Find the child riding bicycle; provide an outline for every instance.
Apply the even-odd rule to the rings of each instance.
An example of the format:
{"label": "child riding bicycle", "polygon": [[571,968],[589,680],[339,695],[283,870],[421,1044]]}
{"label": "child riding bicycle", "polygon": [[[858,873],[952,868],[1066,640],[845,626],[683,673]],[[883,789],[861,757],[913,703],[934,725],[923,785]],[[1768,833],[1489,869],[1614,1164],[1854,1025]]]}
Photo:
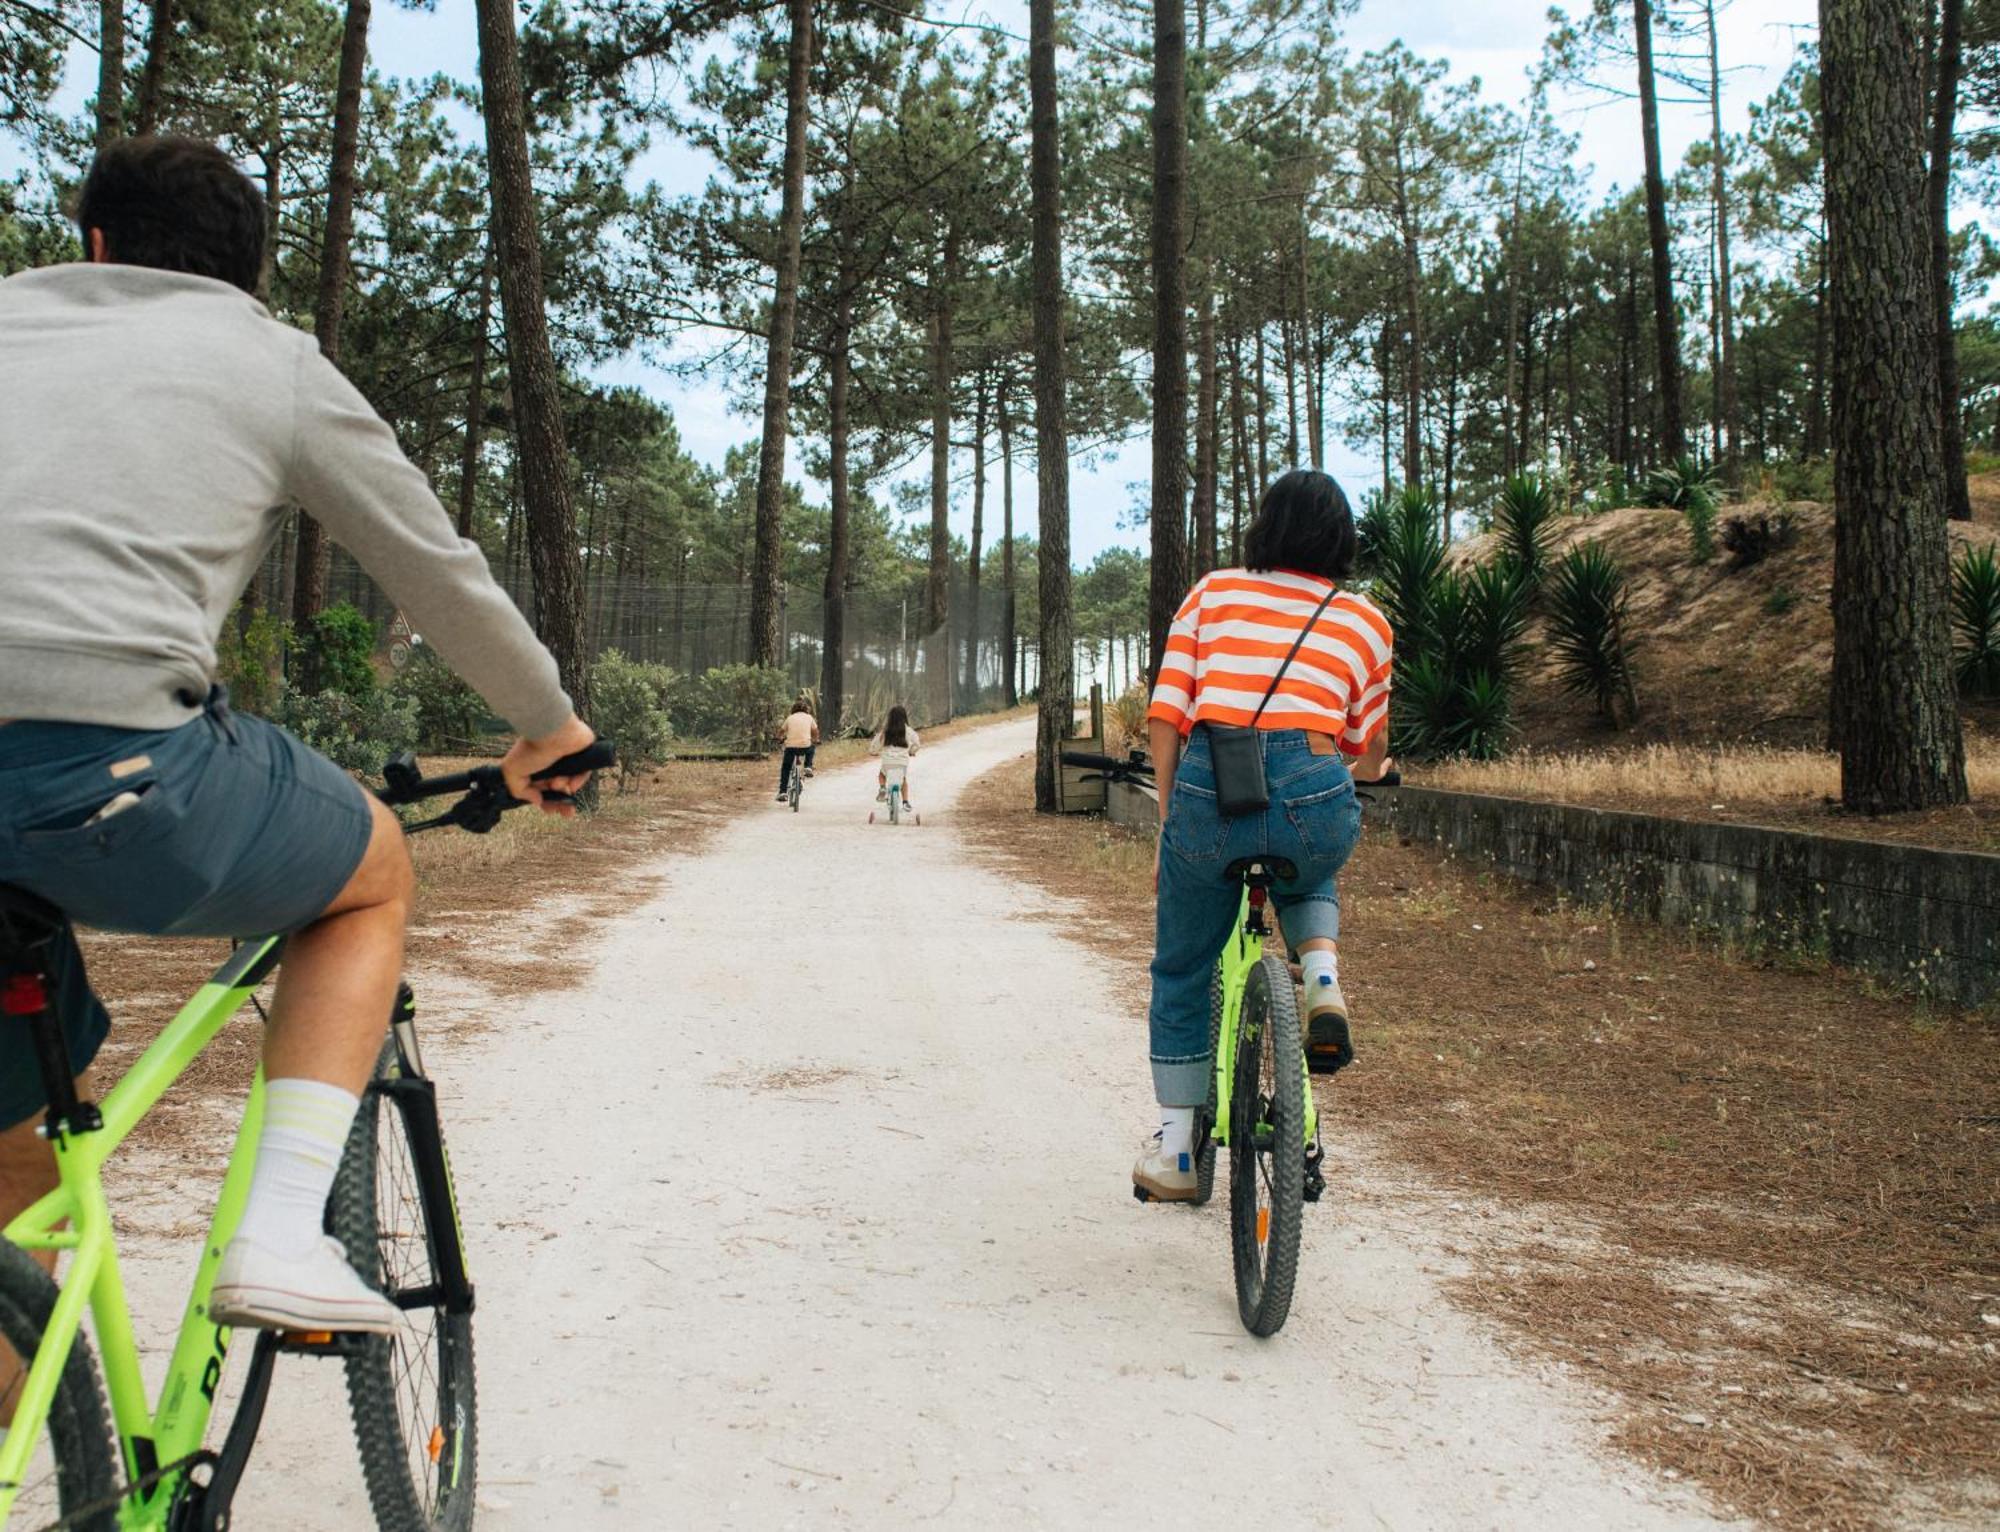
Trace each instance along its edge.
{"label": "child riding bicycle", "polygon": [[870,741],[870,753],[882,759],[878,774],[878,801],[886,801],[889,786],[895,785],[900,789],[903,810],[911,809],[908,787],[908,768],[910,759],[917,753],[920,744],[918,732],[909,725],[906,707],[899,704],[891,707],[882,729]]}
{"label": "child riding bicycle", "polygon": [[822,736],[809,698],[802,694],[796,701],[781,730],[783,752],[776,799],[780,801],[787,799],[794,769],[800,770],[808,779],[813,775],[812,766],[813,754]]}
{"label": "child riding bicycle", "polygon": [[[1377,777],[1385,767],[1393,637],[1388,622],[1365,597],[1341,587],[1353,568],[1357,534],[1345,496],[1330,475],[1295,469],[1268,487],[1245,541],[1245,567],[1215,571],[1195,583],[1171,625],[1148,715],[1162,824],[1156,863],[1157,907],[1149,1046],[1161,1126],[1134,1166],[1133,1180],[1154,1201],[1188,1201],[1198,1194],[1192,1154],[1196,1112],[1206,1099],[1213,1064],[1209,1041],[1209,978],[1237,915],[1242,888],[1223,876],[1231,862],[1255,855],[1289,863],[1296,875],[1272,888],[1272,903],[1304,971],[1307,1005],[1305,1050],[1309,1069],[1329,1074],[1352,1060],[1348,1013],[1335,965],[1339,909],[1336,879],[1359,838],[1360,814],[1353,776]],[[1212,729],[1253,730],[1265,773],[1268,807],[1231,817],[1220,811]]]}

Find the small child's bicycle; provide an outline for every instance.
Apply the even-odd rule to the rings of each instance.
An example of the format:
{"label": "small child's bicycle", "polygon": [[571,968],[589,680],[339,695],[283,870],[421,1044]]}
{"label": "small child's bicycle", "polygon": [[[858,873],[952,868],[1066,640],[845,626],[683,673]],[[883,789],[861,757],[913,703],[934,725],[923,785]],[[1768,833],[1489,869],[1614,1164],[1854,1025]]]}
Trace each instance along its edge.
{"label": "small child's bicycle", "polygon": [[806,770],[802,759],[795,763],[791,772],[787,796],[791,810],[796,813],[800,810],[803,793],[803,782]]}
{"label": "small child's bicycle", "polygon": [[[148,1397],[102,1174],[105,1162],[281,962],[284,936],[243,942],[97,1105],[81,1099],[47,994],[47,948],[63,916],[22,889],[0,888],[0,1022],[30,1030],[49,1102],[44,1131],[56,1152],[61,1185],[8,1224],[0,1244],[0,1334],[29,1365],[3,1394],[13,1413],[0,1448],[0,1526],[114,1532],[226,1532],[280,1357],[341,1361],[374,1522],[395,1532],[465,1532],[475,1515],[476,1421],[472,1326],[474,1295],[432,1081],[423,1067],[410,988],[402,985],[329,1199],[325,1220],[357,1271],[403,1311],[406,1324],[397,1336],[252,1331],[247,1376],[229,1428],[214,1446],[209,1428],[233,1335],[208,1317],[212,1279],[247,1198],[266,1097],[261,1066],[255,1073],[159,1395]],[[448,825],[483,833],[517,805],[494,764],[426,780],[407,754],[385,766],[382,799],[394,805],[462,794],[446,812],[406,828],[412,833]],[[543,772],[556,777],[614,765],[613,745],[601,740]],[[28,1251],[68,1251],[71,1260],[59,1286],[29,1257]],[[94,1316],[103,1377],[82,1326],[86,1307]]]}
{"label": "small child's bicycle", "polygon": [[899,826],[907,820],[911,823],[921,825],[921,816],[913,812],[906,812],[903,790],[903,783],[899,780],[892,780],[885,785],[883,800],[886,804],[886,809],[879,813],[875,810],[869,811],[868,822],[872,825],[885,818],[887,823],[893,826]]}
{"label": "small child's bicycle", "polygon": [[[1279,1331],[1288,1317],[1295,1283],[1304,1203],[1319,1201],[1325,1187],[1317,1110],[1304,1055],[1298,991],[1291,965],[1282,953],[1265,951],[1271,929],[1266,916],[1272,886],[1296,878],[1297,867],[1282,858],[1252,857],[1230,863],[1222,875],[1244,886],[1236,932],[1220,952],[1211,984],[1210,1036],[1214,1065],[1207,1102],[1196,1117],[1195,1142],[1198,1207],[1212,1198],[1218,1145],[1231,1150],[1229,1186],[1232,1257],[1240,1320],[1254,1334],[1265,1338]],[[1127,759],[1065,751],[1063,763],[1093,769],[1106,781],[1146,782],[1154,768],[1136,751]],[[1371,786],[1393,787],[1401,780],[1392,772]]]}

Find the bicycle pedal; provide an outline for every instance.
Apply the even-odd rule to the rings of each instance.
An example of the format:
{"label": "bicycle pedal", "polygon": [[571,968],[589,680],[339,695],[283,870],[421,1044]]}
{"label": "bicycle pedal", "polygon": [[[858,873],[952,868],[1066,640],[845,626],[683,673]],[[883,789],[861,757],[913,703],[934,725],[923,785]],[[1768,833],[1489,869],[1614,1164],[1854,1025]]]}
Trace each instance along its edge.
{"label": "bicycle pedal", "polygon": [[1134,1198],[1142,1203],[1149,1203],[1155,1199],[1144,1187],[1135,1183],[1132,1188]]}
{"label": "bicycle pedal", "polygon": [[1325,1181],[1323,1171],[1324,1152],[1317,1144],[1307,1151],[1304,1168],[1303,1199],[1308,1202],[1318,1202],[1325,1191]]}
{"label": "bicycle pedal", "polygon": [[346,1358],[364,1355],[372,1336],[359,1332],[315,1331],[277,1331],[277,1348],[281,1353],[322,1358]]}

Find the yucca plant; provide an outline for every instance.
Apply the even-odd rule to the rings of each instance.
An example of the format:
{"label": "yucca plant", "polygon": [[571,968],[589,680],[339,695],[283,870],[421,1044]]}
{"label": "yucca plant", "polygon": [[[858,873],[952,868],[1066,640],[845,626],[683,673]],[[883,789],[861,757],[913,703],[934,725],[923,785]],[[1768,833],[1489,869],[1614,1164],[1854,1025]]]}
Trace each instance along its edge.
{"label": "yucca plant", "polygon": [[1623,571],[1602,544],[1587,543],[1571,549],[1552,569],[1546,592],[1548,638],[1558,661],[1559,677],[1567,690],[1593,698],[1600,716],[1617,728],[1636,719],[1637,711],[1624,636],[1625,589]]}
{"label": "yucca plant", "polygon": [[1515,560],[1505,555],[1486,564],[1474,566],[1461,576],[1465,610],[1455,649],[1462,671],[1482,671],[1503,686],[1513,672],[1520,641],[1528,624],[1531,589],[1529,578]]}
{"label": "yucca plant", "polygon": [[1392,695],[1392,737],[1398,754],[1417,759],[1437,759],[1451,754],[1458,729],[1457,695],[1458,681],[1448,666],[1435,654],[1418,653],[1399,669]]}
{"label": "yucca plant", "polygon": [[2000,698],[2000,561],[1991,545],[1978,549],[1966,548],[1953,567],[1951,612],[1954,635],[1954,669],[1959,691],[1968,697]]}
{"label": "yucca plant", "polygon": [[1376,595],[1401,645],[1408,651],[1429,648],[1431,632],[1430,601],[1445,558],[1435,501],[1421,488],[1410,488],[1383,510],[1382,538],[1375,552]]}
{"label": "yucca plant", "polygon": [[1456,698],[1458,719],[1454,753],[1478,760],[1492,760],[1503,752],[1512,734],[1510,695],[1506,680],[1482,670],[1474,670],[1459,681]]}
{"label": "yucca plant", "polygon": [[1557,508],[1555,497],[1546,480],[1538,475],[1521,474],[1506,480],[1495,513],[1495,522],[1505,554],[1517,565],[1523,578],[1525,591],[1531,598],[1545,577]]}
{"label": "yucca plant", "polygon": [[1700,565],[1712,561],[1716,552],[1715,525],[1723,488],[1707,466],[1691,454],[1682,454],[1670,464],[1652,470],[1646,477],[1643,502],[1650,506],[1674,508],[1681,511],[1688,524],[1693,561]]}

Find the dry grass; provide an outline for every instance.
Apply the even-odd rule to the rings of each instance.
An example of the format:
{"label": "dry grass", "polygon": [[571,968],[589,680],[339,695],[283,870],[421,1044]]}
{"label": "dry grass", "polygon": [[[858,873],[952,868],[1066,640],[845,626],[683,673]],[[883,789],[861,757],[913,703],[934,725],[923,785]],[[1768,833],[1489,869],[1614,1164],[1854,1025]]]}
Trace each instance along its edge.
{"label": "dry grass", "polygon": [[1838,809],[1839,759],[1818,751],[1751,746],[1708,747],[1657,743],[1622,752],[1522,753],[1492,762],[1447,762],[1412,773],[1412,780],[1426,786],[1745,823],[1762,823],[1862,838],[1899,840],[1969,850],[2000,851],[2000,737],[1968,737],[1968,774],[1973,800],[1969,806],[1914,815],[1872,818],[1845,814]]}
{"label": "dry grass", "polygon": [[[1370,836],[1344,879],[1343,978],[1356,1010],[1361,1063],[1321,1099],[1336,1136],[1362,1133],[1452,1197],[1482,1200],[1493,1219],[1439,1213],[1469,1250],[1470,1274],[1454,1290],[1524,1351],[1556,1356],[1626,1399],[1615,1439],[1644,1462],[1699,1482],[1723,1504],[1782,1528],[1855,1529],[2000,1513],[2000,1336],[1985,1317],[2000,1307],[2000,1020],[1888,1001],[1853,976],[1715,950],[1676,933],[1562,905],[1418,848]],[[1095,822],[1033,816],[1024,768],[1016,764],[979,783],[960,810],[967,832],[1011,872],[1087,902],[1101,942],[1126,958],[1137,1017],[1151,935],[1150,846]]]}

